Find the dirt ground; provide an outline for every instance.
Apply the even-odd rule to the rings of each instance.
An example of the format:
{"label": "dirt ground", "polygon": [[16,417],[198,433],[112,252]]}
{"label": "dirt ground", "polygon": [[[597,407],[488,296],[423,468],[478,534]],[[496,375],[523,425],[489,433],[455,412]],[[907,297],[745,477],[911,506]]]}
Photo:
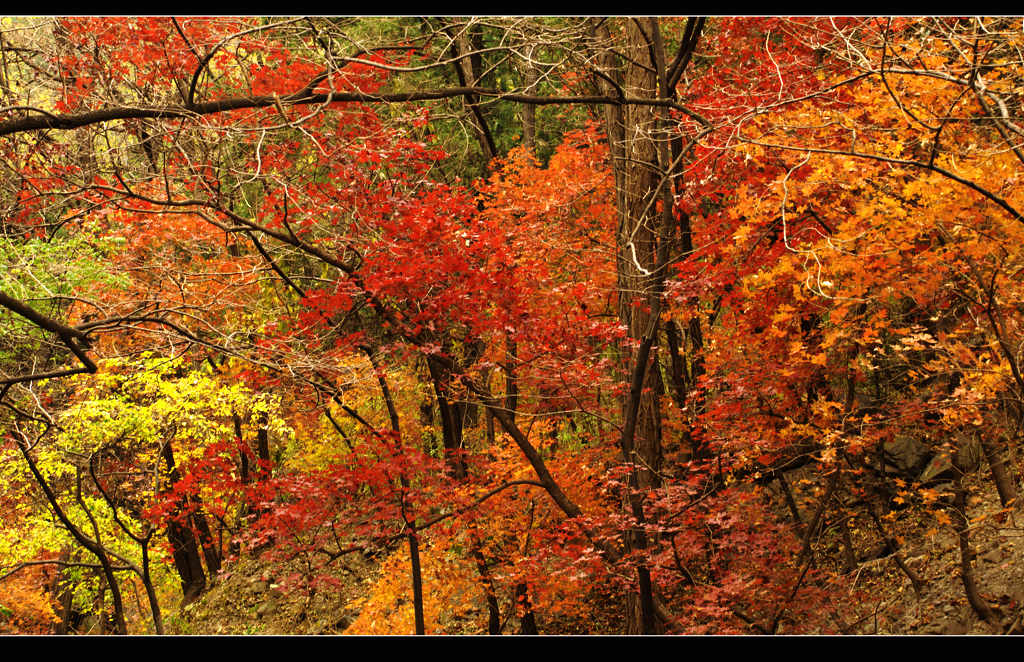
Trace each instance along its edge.
{"label": "dirt ground", "polygon": [[934,522],[912,507],[904,511],[892,520],[890,533],[899,536],[902,546],[898,552],[907,565],[924,583],[919,593],[915,593],[911,580],[900,569],[893,554],[862,563],[853,573],[851,590],[873,597],[874,605],[864,604],[861,609],[870,608],[870,615],[855,627],[855,631],[862,634],[983,635],[1002,634],[1020,627],[1020,619],[1024,611],[1024,508],[1003,514],[996,490],[984,474],[976,473],[964,480],[970,495],[967,515],[970,522],[970,542],[974,557],[972,565],[977,586],[996,614],[995,622],[987,622],[977,614],[967,601],[960,569],[960,550],[956,533],[951,525],[935,526]]}
{"label": "dirt ground", "polygon": [[[988,478],[979,472],[965,479],[972,495],[968,503],[975,578],[980,591],[997,615],[992,623],[980,618],[966,600],[960,569],[960,549],[952,524],[939,525],[915,506],[896,511],[885,524],[902,545],[897,553],[924,583],[917,593],[907,575],[901,571],[892,552],[860,563],[849,575],[850,598],[858,604],[847,625],[850,633],[876,635],[992,635],[1020,629],[1024,610],[1024,509],[1002,514],[998,497]],[[338,585],[310,595],[282,588],[281,577],[302,568],[285,565],[272,566],[256,558],[237,562],[200,601],[167,616],[168,634],[342,634],[359,614],[349,604],[366,591],[375,574],[374,562],[352,556],[335,574]],[[880,541],[869,521],[862,517],[852,526],[854,547],[862,554]]]}
{"label": "dirt ground", "polygon": [[373,563],[354,556],[348,559],[344,567],[338,567],[334,574],[338,584],[310,595],[284,586],[279,582],[285,575],[302,569],[294,564],[269,564],[257,558],[241,560],[231,567],[201,599],[167,618],[167,634],[207,635],[224,634],[238,635],[248,634],[287,635],[342,634],[358,614],[348,607],[349,602],[366,590],[364,583],[373,577]]}

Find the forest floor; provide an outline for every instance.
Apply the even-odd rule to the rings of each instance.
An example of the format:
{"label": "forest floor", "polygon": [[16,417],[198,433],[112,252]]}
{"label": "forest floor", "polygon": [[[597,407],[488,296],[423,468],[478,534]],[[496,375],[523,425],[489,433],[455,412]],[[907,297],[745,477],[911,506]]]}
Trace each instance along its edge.
{"label": "forest floor", "polygon": [[353,554],[344,566],[338,566],[334,574],[335,586],[311,594],[283,588],[279,582],[284,576],[300,569],[296,563],[265,562],[258,557],[242,559],[229,566],[210,590],[198,601],[186,606],[166,620],[167,634],[208,635],[227,634],[306,635],[343,633],[359,614],[348,605],[367,590],[365,584],[373,579],[375,563]]}
{"label": "forest floor", "polygon": [[935,519],[914,506],[895,512],[896,516],[886,525],[901,544],[898,555],[924,584],[916,593],[911,580],[900,568],[893,554],[860,563],[851,575],[850,592],[860,596],[870,596],[869,600],[860,604],[861,620],[851,629],[858,634],[897,635],[901,634],[936,635],[990,635],[1006,633],[1024,615],[1024,509],[1004,513],[997,494],[987,475],[977,472],[965,478],[965,485],[974,496],[968,499],[973,574],[980,593],[992,607],[996,616],[993,623],[982,619],[968,603],[960,569],[961,554],[957,535],[951,524],[935,526]]}
{"label": "forest floor", "polygon": [[[996,623],[981,619],[968,603],[961,576],[959,540],[951,524],[934,526],[935,519],[914,506],[894,511],[884,526],[900,543],[899,556],[923,583],[918,593],[891,553],[858,563],[847,579],[854,616],[848,626],[850,633],[876,635],[989,635],[1005,633],[1024,616],[1024,510],[1003,514],[996,491],[982,473],[976,473],[965,479],[974,495],[968,502],[974,575],[980,592],[997,613]],[[368,591],[377,571],[375,562],[353,556],[335,571],[337,584],[310,595],[283,589],[278,583],[286,574],[301,570],[296,565],[267,563],[258,557],[237,561],[199,601],[167,617],[168,634],[343,634],[359,615],[353,604]],[[861,556],[881,542],[864,516],[851,526],[852,539]],[[464,628],[450,633],[475,634],[487,626],[482,603],[478,623],[464,623]]]}

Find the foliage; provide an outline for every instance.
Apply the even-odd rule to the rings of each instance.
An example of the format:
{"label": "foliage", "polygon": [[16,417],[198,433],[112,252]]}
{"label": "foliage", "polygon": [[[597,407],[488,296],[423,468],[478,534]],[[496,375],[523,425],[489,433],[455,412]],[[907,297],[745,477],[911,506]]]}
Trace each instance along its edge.
{"label": "foliage", "polygon": [[3,19],[0,153],[12,176],[0,183],[0,440],[0,573],[4,628],[39,632],[75,611],[125,619],[119,586],[146,591],[150,614],[130,612],[130,630],[161,629],[160,605],[192,601],[238,556],[293,569],[276,588],[309,598],[337,588],[335,574],[353,554],[377,563],[348,632],[596,631],[708,633],[847,633],[871,614],[852,586],[858,561],[851,530],[872,530],[918,589],[887,525],[909,503],[924,527],[956,534],[966,598],[991,628],[1018,628],[972,585],[967,473],[985,465],[1007,513],[1016,506],[1024,383],[1021,361],[1024,255],[1020,27],[1004,18],[670,18],[63,17],[45,21]]}

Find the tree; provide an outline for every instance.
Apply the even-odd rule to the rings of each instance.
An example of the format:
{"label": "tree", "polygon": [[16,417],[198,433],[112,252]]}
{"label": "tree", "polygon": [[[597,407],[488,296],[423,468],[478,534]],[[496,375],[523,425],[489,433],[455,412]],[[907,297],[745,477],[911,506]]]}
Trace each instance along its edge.
{"label": "tree", "polygon": [[[971,556],[964,477],[977,446],[1008,509],[1018,496],[1011,465],[1024,388],[1017,359],[1020,201],[1014,186],[1020,166],[1017,36],[1002,19],[682,18],[66,18],[4,24],[1,148],[13,174],[2,186],[4,262],[0,396],[8,438],[65,531],[100,564],[116,603],[119,572],[148,573],[120,544],[146,555],[161,528],[175,541],[170,559],[189,601],[223,562],[222,532],[231,552],[303,558],[312,591],[327,585],[327,570],[348,554],[378,555],[399,576],[382,582],[364,607],[371,622],[401,590],[413,594],[407,628],[432,632],[442,614],[465,613],[467,591],[486,604],[489,632],[514,613],[522,632],[543,631],[547,615],[595,613],[557,598],[560,587],[605,583],[623,610],[626,632],[843,630],[860,616],[828,602],[857,561],[849,524],[862,518],[891,547],[886,510],[909,499],[955,527],[965,560]],[[71,439],[90,446],[91,488],[44,471]],[[949,455],[951,511],[941,510],[933,476],[917,457]],[[116,467],[150,467],[150,492],[102,477]],[[459,578],[447,610],[430,599],[440,571]],[[995,622],[964,561],[964,588],[979,614]],[[143,383],[140,353],[178,373]],[[825,532],[835,532],[841,564],[826,563]],[[111,516],[86,534],[83,522],[103,510]]]}

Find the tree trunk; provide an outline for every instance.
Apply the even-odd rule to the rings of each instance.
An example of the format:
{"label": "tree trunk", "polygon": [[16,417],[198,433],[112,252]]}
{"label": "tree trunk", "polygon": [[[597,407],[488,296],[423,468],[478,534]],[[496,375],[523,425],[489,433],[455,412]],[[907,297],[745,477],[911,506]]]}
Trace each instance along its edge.
{"label": "tree trunk", "polygon": [[500,610],[489,568],[481,548],[481,544],[474,526],[472,527],[470,544],[471,548],[471,553],[475,561],[482,583],[488,608],[488,634],[500,634],[501,629]]}
{"label": "tree trunk", "polygon": [[[203,568],[198,545],[190,528],[178,518],[187,505],[183,497],[176,504],[167,522],[167,534],[172,550],[172,558],[182,584],[183,597],[182,606],[189,604],[197,599],[206,588],[206,578]],[[171,487],[182,479],[175,463],[171,442],[168,440],[163,446],[162,455],[167,467]]]}
{"label": "tree trunk", "polygon": [[[522,146],[528,150],[532,155],[536,157],[536,107],[532,104],[523,104],[521,108],[522,118]],[[530,61],[524,61],[521,72],[523,84],[523,91],[527,94],[535,94],[538,75],[536,66]],[[527,58],[532,58],[534,54],[534,44],[526,45],[525,54]]]}
{"label": "tree trunk", "polygon": [[1018,496],[1015,482],[1007,469],[1007,462],[1006,455],[1000,443],[986,434],[978,433],[978,440],[990,468],[992,479],[997,489],[1001,504],[1005,508],[1014,503]]}
{"label": "tree trunk", "polygon": [[524,583],[518,583],[515,588],[514,595],[517,606],[521,610],[519,635],[535,635],[539,634],[536,623],[535,615],[532,609],[532,605],[528,593],[528,586]]}
{"label": "tree trunk", "polygon": [[[64,579],[63,569],[59,567],[50,592],[56,597],[59,608],[57,612],[58,619],[53,625],[53,635],[64,635],[69,634],[69,630],[77,629],[77,622],[71,623],[75,614],[72,609],[73,589],[69,582]],[[65,563],[71,559],[71,551],[69,547],[63,547],[58,558]]]}
{"label": "tree trunk", "polygon": [[449,372],[435,361],[428,360],[428,365],[435,393],[442,425],[443,442],[446,466],[453,477],[460,480],[467,476],[467,468],[462,455],[462,422],[463,404],[450,401],[447,393],[450,383]]}
{"label": "tree trunk", "polygon": [[181,606],[187,605],[198,599],[206,587],[206,580],[198,547],[191,531],[172,516],[167,525],[167,536],[172,548],[172,558],[181,582],[183,595]]}
{"label": "tree trunk", "polygon": [[[461,29],[450,28],[449,33],[453,36],[452,50],[456,59],[454,66],[460,85],[472,87],[479,84],[482,73],[482,59],[480,53],[482,46],[480,35],[470,24]],[[494,139],[476,94],[464,96],[464,103],[471,113],[473,118],[472,125],[475,131],[485,162],[489,164],[497,154],[497,150]]]}
{"label": "tree trunk", "polygon": [[215,541],[207,518],[202,511],[196,510],[191,516],[192,525],[198,534],[199,542],[206,565],[211,583],[215,581],[215,579],[221,568],[221,551]]}
{"label": "tree trunk", "polygon": [[[410,559],[411,580],[413,593],[415,635],[425,635],[425,623],[423,598],[421,564],[416,520],[407,513],[407,494],[411,483],[404,472],[398,477],[402,488],[401,499],[401,511],[408,531],[407,540]],[[386,405],[392,430],[395,436],[394,442],[397,451],[401,446],[401,432],[399,415],[384,372],[369,348],[363,348],[373,368]]]}
{"label": "tree trunk", "polygon": [[[43,492],[54,513],[74,539],[96,557],[101,566],[102,574],[111,592],[115,611],[114,615],[117,634],[127,634],[127,628],[124,618],[124,610],[119,586],[114,575],[114,570],[106,549],[99,540],[98,530],[95,526],[95,520],[92,520],[96,534],[96,540],[89,539],[68,517],[49,484],[45,479],[29,452],[30,445],[26,438],[18,441],[18,448],[26,462],[37,484]],[[80,504],[92,518],[81,497],[80,472],[77,495]]]}
{"label": "tree trunk", "polygon": [[[663,455],[660,397],[663,390],[656,341],[658,331],[666,252],[665,215],[671,215],[671,178],[662,177],[668,174],[667,150],[659,150],[656,140],[661,129],[660,111],[648,105],[605,105],[605,118],[616,184],[617,230],[617,282],[619,319],[627,329],[630,342],[623,348],[622,380],[634,384],[629,396],[621,402],[626,429],[622,436],[623,459],[632,466],[626,501],[639,525],[627,535],[629,547],[641,551],[649,545],[643,530],[644,520],[642,494],[659,485]],[[623,35],[617,49],[624,62],[620,65],[610,48],[600,55],[597,63],[603,72],[597,83],[603,93],[656,98],[665,72],[658,20],[633,18],[611,26],[608,20],[599,21],[594,36],[612,40],[612,27],[621,28]],[[627,594],[627,633],[656,633],[657,629],[650,572],[642,563],[637,569],[638,592]],[[660,198],[663,206],[660,214],[656,203]]]}
{"label": "tree trunk", "polygon": [[961,579],[967,599],[971,606],[979,617],[990,622],[995,622],[995,616],[989,604],[982,596],[978,588],[972,565],[974,558],[974,553],[970,546],[969,533],[969,518],[966,511],[967,506],[966,489],[963,485],[963,473],[960,467],[956,465],[955,469],[956,477],[954,483],[954,498],[952,506],[952,514],[959,542]]}

